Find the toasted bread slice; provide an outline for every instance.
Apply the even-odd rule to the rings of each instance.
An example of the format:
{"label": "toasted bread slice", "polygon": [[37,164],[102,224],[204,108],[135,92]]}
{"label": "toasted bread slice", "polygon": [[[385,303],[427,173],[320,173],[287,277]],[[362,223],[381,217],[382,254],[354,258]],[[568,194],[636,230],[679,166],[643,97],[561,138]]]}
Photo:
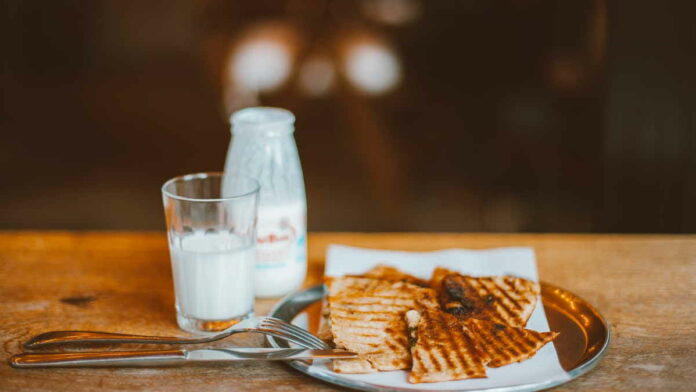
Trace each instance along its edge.
{"label": "toasted bread slice", "polygon": [[535,308],[540,291],[540,287],[538,283],[512,276],[471,277],[441,268],[437,268],[433,274],[431,285],[437,292],[439,302],[443,310],[463,320],[473,318],[492,321],[496,323],[517,327],[524,327]]}
{"label": "toasted bread slice", "polygon": [[363,274],[361,277],[394,281],[401,281],[424,287],[428,287],[429,285],[428,281],[410,275],[394,267],[382,264],[380,264]]}
{"label": "toasted bread slice", "polygon": [[408,309],[427,307],[438,307],[434,291],[403,282],[392,282],[367,278],[343,277],[341,278],[328,278],[326,282],[329,289],[329,315],[331,332],[335,346],[359,353],[359,359],[333,361],[333,371],[347,373],[363,373],[377,371],[408,369],[411,364],[406,323],[403,315]]}
{"label": "toasted bread slice", "polygon": [[408,377],[409,383],[437,382],[486,377],[484,353],[467,329],[463,327],[460,320],[453,316],[440,310],[425,309],[419,312],[414,310],[409,311],[406,315],[409,328],[412,359],[412,367]]}
{"label": "toasted bread slice", "polygon": [[328,300],[325,296],[322,301],[322,306],[319,321],[319,323],[316,335],[322,340],[329,344],[333,344],[333,339],[330,328],[330,326]]}
{"label": "toasted bread slice", "polygon": [[520,362],[530,358],[547,343],[555,339],[560,334],[557,332],[539,332],[527,329],[507,326],[490,321],[474,319],[468,319],[462,323],[467,330],[471,332],[477,341],[484,355],[484,361],[488,367],[500,367],[511,363]]}

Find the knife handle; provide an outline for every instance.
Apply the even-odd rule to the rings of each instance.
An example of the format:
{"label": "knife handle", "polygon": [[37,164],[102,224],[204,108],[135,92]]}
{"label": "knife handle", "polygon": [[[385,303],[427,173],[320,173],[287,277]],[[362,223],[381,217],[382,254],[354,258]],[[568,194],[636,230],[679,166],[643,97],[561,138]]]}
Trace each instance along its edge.
{"label": "knife handle", "polygon": [[168,337],[139,335],[88,331],[87,331],[53,331],[36,335],[23,345],[28,349],[39,349],[48,346],[69,344],[94,343],[140,343],[145,344],[149,343],[164,344],[189,343],[187,342],[197,343],[201,339],[192,339]]}
{"label": "knife handle", "polygon": [[154,350],[152,351],[128,351],[94,352],[48,353],[24,353],[12,356],[10,360],[11,367],[19,368],[69,367],[119,367],[142,366],[173,365],[183,363],[185,360],[186,354],[184,350]]}

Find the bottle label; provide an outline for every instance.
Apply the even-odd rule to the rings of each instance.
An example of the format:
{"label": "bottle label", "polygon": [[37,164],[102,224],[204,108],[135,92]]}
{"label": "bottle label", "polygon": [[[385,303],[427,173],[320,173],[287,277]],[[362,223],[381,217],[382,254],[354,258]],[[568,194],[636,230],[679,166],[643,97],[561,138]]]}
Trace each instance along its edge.
{"label": "bottle label", "polygon": [[286,267],[290,264],[306,262],[306,232],[305,213],[306,209],[303,203],[271,206],[260,206],[258,211],[257,232],[256,269],[270,269]]}

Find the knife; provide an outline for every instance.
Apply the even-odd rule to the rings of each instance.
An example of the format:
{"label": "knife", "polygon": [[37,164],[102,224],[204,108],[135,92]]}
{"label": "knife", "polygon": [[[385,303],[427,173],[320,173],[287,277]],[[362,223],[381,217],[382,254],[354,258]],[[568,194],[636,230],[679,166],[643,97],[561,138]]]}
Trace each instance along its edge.
{"label": "knife", "polygon": [[233,347],[235,348],[223,348],[188,350],[181,349],[175,350],[127,351],[51,353],[23,353],[13,356],[10,360],[11,366],[19,368],[68,367],[126,367],[149,366],[168,366],[202,362],[226,362],[254,360],[258,361],[269,360],[326,359],[338,358],[345,359],[358,357],[356,353],[341,350],[329,349],[303,349],[249,348]]}

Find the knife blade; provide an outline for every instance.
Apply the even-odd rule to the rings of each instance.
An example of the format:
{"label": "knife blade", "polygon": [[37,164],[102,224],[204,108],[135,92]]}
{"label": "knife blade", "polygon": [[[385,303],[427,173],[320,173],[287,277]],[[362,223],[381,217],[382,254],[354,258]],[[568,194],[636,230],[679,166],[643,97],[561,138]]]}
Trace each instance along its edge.
{"label": "knife blade", "polygon": [[117,351],[101,352],[40,353],[24,353],[13,356],[10,360],[11,366],[18,368],[66,367],[122,367],[165,366],[179,365],[197,362],[218,362],[279,360],[348,358],[356,358],[357,354],[343,350],[256,348],[231,347],[227,348],[184,350]]}
{"label": "knife blade", "polygon": [[186,360],[197,361],[228,361],[251,360],[284,360],[307,359],[323,359],[340,358],[347,359],[357,357],[357,354],[343,350],[327,349],[285,349],[241,348],[235,347],[231,348],[205,349],[189,350],[186,354]]}

